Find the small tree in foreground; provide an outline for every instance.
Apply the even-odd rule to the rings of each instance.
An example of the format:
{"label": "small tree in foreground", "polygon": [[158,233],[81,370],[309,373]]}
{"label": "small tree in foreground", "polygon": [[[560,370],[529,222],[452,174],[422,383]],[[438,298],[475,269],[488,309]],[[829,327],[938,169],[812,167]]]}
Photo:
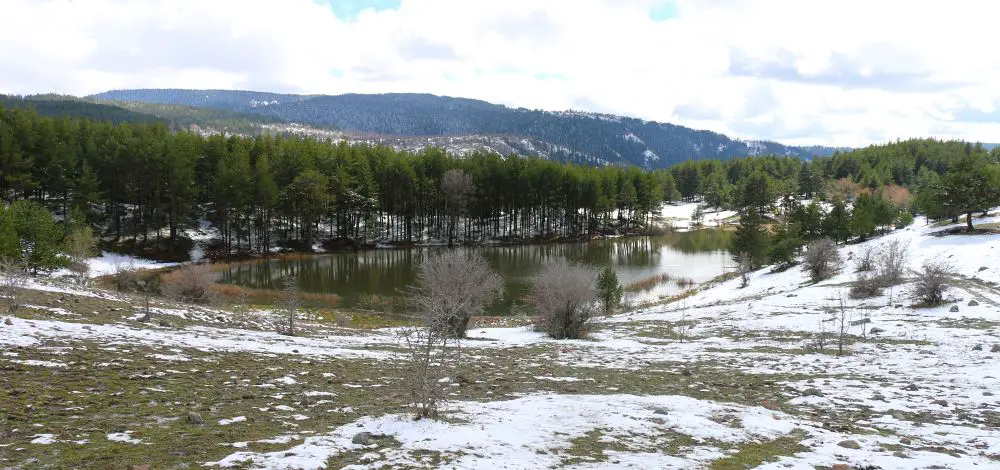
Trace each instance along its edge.
{"label": "small tree in foreground", "polygon": [[295,331],[297,320],[302,303],[299,293],[297,282],[293,277],[288,277],[283,280],[282,291],[284,298],[281,304],[281,315],[276,328],[278,333],[289,336],[295,336]]}
{"label": "small tree in foreground", "polygon": [[563,260],[547,263],[534,280],[532,291],[529,298],[536,311],[536,330],[544,332],[554,339],[578,339],[586,336],[588,323],[593,313],[596,299],[595,286],[595,273],[593,269]]}
{"label": "small tree in foreground", "polygon": [[836,244],[830,239],[824,238],[809,243],[806,250],[803,260],[804,268],[813,282],[819,282],[835,275],[839,270],[842,264],[841,258],[837,250]]}
{"label": "small tree in foreground", "polygon": [[612,267],[608,266],[602,269],[597,279],[597,294],[602,304],[604,313],[608,314],[621,303],[623,292],[623,287],[619,282],[616,273]]}
{"label": "small tree in foreground", "polygon": [[6,306],[6,313],[13,315],[19,306],[18,299],[19,290],[24,287],[27,282],[27,278],[24,273],[27,263],[14,261],[4,258],[0,258],[0,296]]}
{"label": "small tree in foreground", "polygon": [[66,238],[65,243],[66,251],[70,258],[70,263],[69,268],[79,284],[83,285],[87,281],[90,269],[86,259],[96,254],[96,240],[90,227],[82,224],[77,224]]}
{"label": "small tree in foreground", "polygon": [[925,305],[930,306],[940,305],[944,300],[944,294],[948,287],[950,279],[953,275],[953,270],[951,266],[945,262],[932,260],[924,263],[921,271],[917,273],[917,277],[914,287],[913,295],[919,301]]}
{"label": "small tree in foreground", "polygon": [[417,275],[418,287],[413,300],[428,327],[445,328],[443,334],[455,338],[464,338],[470,321],[473,316],[479,314],[491,303],[500,297],[503,291],[503,280],[489,265],[485,258],[480,255],[461,250],[448,250],[428,258],[421,264]]}

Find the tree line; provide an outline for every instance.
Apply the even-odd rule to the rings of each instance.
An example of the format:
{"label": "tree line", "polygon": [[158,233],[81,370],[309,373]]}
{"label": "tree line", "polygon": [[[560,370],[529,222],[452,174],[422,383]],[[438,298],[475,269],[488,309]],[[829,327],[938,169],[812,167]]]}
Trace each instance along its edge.
{"label": "tree line", "polygon": [[[806,240],[820,232],[810,225],[819,210],[823,235],[839,240],[868,236],[909,210],[940,218],[957,218],[996,205],[998,151],[963,142],[917,139],[875,146],[808,161],[790,157],[766,156],[728,160],[690,160],[656,172],[617,166],[592,167],[480,152],[456,159],[433,147],[413,154],[381,146],[357,145],[301,137],[200,135],[184,131],[173,132],[162,123],[112,123],[65,117],[43,117],[28,109],[0,109],[0,195],[9,202],[26,199],[44,205],[65,220],[80,218],[106,240],[132,239],[170,251],[183,251],[184,231],[207,219],[221,232],[221,253],[266,253],[279,246],[308,250],[320,241],[405,244],[436,240],[453,243],[589,237],[604,234],[635,233],[650,229],[661,204],[679,200],[700,201],[705,208],[735,209],[748,221],[776,214],[798,224],[789,237]],[[828,201],[830,205],[795,207],[802,200]],[[781,232],[770,235],[781,243]]]}

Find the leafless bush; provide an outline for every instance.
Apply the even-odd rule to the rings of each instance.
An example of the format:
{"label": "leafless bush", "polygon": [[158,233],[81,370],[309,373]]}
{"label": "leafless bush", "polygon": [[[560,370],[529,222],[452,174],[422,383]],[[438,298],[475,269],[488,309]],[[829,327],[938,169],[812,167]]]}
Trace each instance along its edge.
{"label": "leafless bush", "polygon": [[879,279],[883,287],[887,287],[902,283],[906,269],[909,247],[909,241],[902,241],[898,239],[893,239],[881,245],[878,252],[876,267]]}
{"label": "leafless bush", "polygon": [[850,297],[854,299],[863,299],[877,296],[882,293],[882,282],[879,276],[867,271],[862,272],[858,272],[850,289]]}
{"label": "leafless bush", "polygon": [[954,275],[952,267],[944,261],[932,260],[924,263],[921,271],[917,273],[917,277],[914,286],[913,296],[921,303],[928,306],[935,306],[941,304],[944,300],[944,294],[949,286],[950,278]]}
{"label": "leafless bush", "polygon": [[197,303],[210,303],[214,298],[212,287],[216,280],[216,275],[212,272],[209,264],[205,263],[189,264],[164,274],[161,278],[161,289],[163,294],[170,298],[184,302]]}
{"label": "leafless bush", "polygon": [[854,309],[849,303],[846,297],[840,292],[833,310],[834,316],[834,321],[837,328],[837,338],[838,356],[844,355],[844,347],[848,338],[848,332],[853,320]]}
{"label": "leafless bush", "polygon": [[410,396],[412,409],[417,419],[438,417],[439,409],[445,398],[449,375],[455,368],[459,360],[458,340],[446,334],[448,323],[429,324],[425,327],[413,327],[402,329],[399,333],[408,351],[405,387]]}
{"label": "leafless bush", "polygon": [[556,339],[574,339],[586,337],[588,322],[595,310],[596,295],[595,291],[596,271],[590,268],[563,260],[547,263],[535,278],[532,291],[529,298],[536,311],[536,329],[543,332]]}
{"label": "leafless bush", "polygon": [[0,259],[0,296],[3,300],[8,314],[14,314],[19,306],[18,299],[19,290],[23,288],[27,282],[26,264],[14,261]]}
{"label": "leafless bush", "polygon": [[807,247],[804,257],[804,268],[813,282],[818,282],[829,278],[833,276],[838,272],[842,265],[842,261],[837,249],[836,243],[827,238],[811,241]]}
{"label": "leafless bush", "polygon": [[877,254],[876,245],[868,244],[863,247],[855,259],[855,268],[856,272],[868,272],[875,269]]}
{"label": "leafless bush", "polygon": [[131,292],[137,290],[139,281],[141,277],[138,271],[135,267],[134,261],[130,258],[120,258],[114,260],[112,275],[112,283],[116,290],[120,292]]}
{"label": "leafless bush", "polygon": [[743,252],[737,258],[737,269],[739,273],[741,281],[740,288],[744,288],[748,286],[750,282],[750,275],[753,270],[752,258],[749,253]]}
{"label": "leafless bush", "polygon": [[464,338],[469,322],[473,316],[479,314],[503,293],[503,280],[489,265],[485,258],[480,255],[465,251],[448,250],[427,259],[421,264],[417,276],[418,286],[413,299],[428,327],[445,327],[443,334],[455,338]]}
{"label": "leafless bush", "polygon": [[78,284],[85,285],[89,277],[90,268],[86,260],[96,252],[96,240],[90,227],[84,226],[78,226],[73,229],[71,233],[67,236],[65,244],[67,253],[70,257],[70,261],[69,269],[72,273]]}
{"label": "leafless bush", "polygon": [[275,325],[278,333],[289,336],[294,336],[297,319],[302,303],[300,298],[297,284],[294,278],[288,277],[283,280],[283,286],[282,290],[285,297],[281,303],[281,320]]}

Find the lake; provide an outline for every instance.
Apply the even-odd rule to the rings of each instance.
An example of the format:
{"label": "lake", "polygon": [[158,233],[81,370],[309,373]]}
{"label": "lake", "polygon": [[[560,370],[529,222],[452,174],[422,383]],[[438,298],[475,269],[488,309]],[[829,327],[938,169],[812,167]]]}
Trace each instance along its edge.
{"label": "lake", "polygon": [[[675,278],[686,278],[700,284],[732,269],[732,263],[726,251],[732,237],[730,231],[700,230],[659,236],[614,238],[572,243],[506,246],[486,246],[453,248],[481,252],[506,281],[504,297],[489,309],[489,313],[501,315],[515,314],[526,310],[523,299],[530,287],[530,279],[548,259],[563,258],[600,267],[610,264],[614,267],[621,283],[625,286],[665,274]],[[429,254],[447,247],[426,247],[422,248],[369,250],[354,253],[320,254],[284,259],[255,260],[231,265],[221,273],[221,282],[259,289],[280,289],[284,278],[294,277],[301,291],[319,293],[334,293],[341,297],[339,307],[368,309],[391,312],[405,309],[400,302],[405,296],[403,291],[414,284],[419,263]],[[626,301],[643,302],[678,293],[682,290],[674,281],[648,281],[626,293]]]}

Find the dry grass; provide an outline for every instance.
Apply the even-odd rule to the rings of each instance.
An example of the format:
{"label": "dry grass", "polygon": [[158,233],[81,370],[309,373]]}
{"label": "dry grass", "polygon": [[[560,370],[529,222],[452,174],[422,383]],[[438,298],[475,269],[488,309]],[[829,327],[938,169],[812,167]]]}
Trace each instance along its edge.
{"label": "dry grass", "polygon": [[[211,285],[211,291],[218,296],[228,299],[237,299],[244,298],[248,299],[255,304],[272,304],[283,301],[287,301],[291,295],[281,290],[267,289],[256,289],[230,284],[217,284]],[[327,293],[316,293],[300,292],[297,294],[300,299],[313,305],[333,306],[338,304],[341,299],[339,295]]]}
{"label": "dry grass", "polygon": [[673,278],[669,273],[662,273],[637,280],[630,283],[625,286],[625,292],[636,292],[650,290],[660,285],[670,282]]}

